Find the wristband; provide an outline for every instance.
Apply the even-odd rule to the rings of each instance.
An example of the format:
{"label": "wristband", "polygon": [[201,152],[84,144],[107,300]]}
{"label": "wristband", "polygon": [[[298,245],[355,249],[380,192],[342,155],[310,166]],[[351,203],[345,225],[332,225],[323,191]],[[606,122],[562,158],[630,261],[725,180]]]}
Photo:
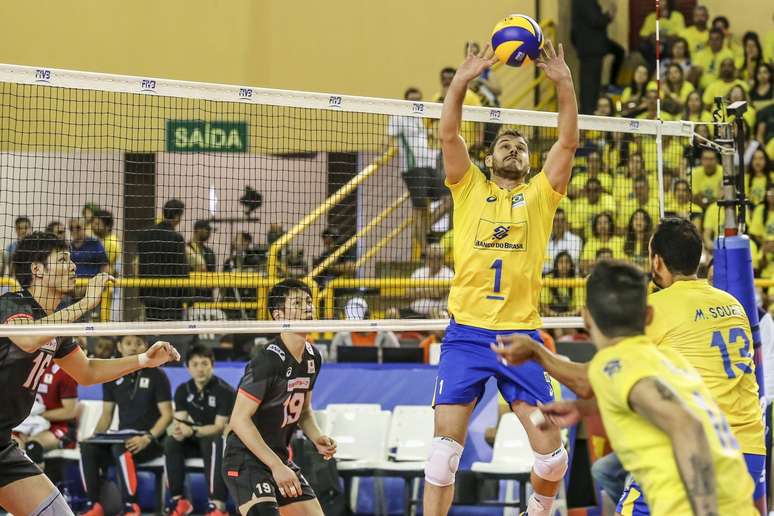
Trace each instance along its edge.
{"label": "wristband", "polygon": [[149,362],[150,360],[146,352],[144,352],[136,356],[138,356],[138,363],[140,367],[141,368],[145,368]]}

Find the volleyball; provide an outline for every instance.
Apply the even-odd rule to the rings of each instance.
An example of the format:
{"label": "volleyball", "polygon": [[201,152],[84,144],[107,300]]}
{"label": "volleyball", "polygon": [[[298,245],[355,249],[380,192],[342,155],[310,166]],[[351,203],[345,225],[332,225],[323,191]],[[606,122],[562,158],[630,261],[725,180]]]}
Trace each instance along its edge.
{"label": "volleyball", "polygon": [[537,59],[544,42],[543,33],[538,23],[530,17],[522,14],[511,14],[496,24],[492,32],[491,41],[493,50],[500,61],[509,66],[518,67]]}

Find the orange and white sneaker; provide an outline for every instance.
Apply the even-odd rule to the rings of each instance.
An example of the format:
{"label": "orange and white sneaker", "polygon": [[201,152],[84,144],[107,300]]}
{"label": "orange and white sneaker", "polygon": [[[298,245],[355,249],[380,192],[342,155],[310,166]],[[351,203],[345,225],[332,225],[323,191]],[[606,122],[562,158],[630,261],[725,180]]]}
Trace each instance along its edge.
{"label": "orange and white sneaker", "polygon": [[229,513],[227,511],[219,509],[214,502],[209,502],[207,511],[204,516],[229,516]]}
{"label": "orange and white sneaker", "polygon": [[104,512],[103,508],[100,503],[97,502],[89,504],[85,512],[80,513],[81,516],[104,516]]}
{"label": "orange and white sneaker", "polygon": [[141,516],[141,509],[139,505],[135,503],[125,503],[123,511],[120,514],[123,516]]}
{"label": "orange and white sneaker", "polygon": [[191,502],[182,497],[177,499],[170,502],[169,509],[167,513],[170,516],[187,516],[193,512],[193,507]]}

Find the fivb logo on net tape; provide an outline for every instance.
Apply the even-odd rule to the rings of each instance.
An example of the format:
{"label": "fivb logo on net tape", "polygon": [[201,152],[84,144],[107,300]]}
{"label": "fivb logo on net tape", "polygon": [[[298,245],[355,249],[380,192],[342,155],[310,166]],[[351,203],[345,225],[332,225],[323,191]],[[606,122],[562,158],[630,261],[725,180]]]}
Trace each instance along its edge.
{"label": "fivb logo on net tape", "polygon": [[150,79],[142,79],[140,82],[140,91],[144,93],[156,93],[156,88],[157,84],[156,80]]}
{"label": "fivb logo on net tape", "polygon": [[421,102],[412,102],[411,109],[411,114],[416,115],[424,115],[425,113],[425,104]]}
{"label": "fivb logo on net tape", "polygon": [[253,100],[253,94],[254,92],[252,88],[239,88],[238,93],[238,100],[241,101],[245,101],[249,102]]}
{"label": "fivb logo on net tape", "polygon": [[45,69],[35,69],[34,73],[35,77],[35,83],[41,83],[50,84],[52,80],[52,74],[51,70]]}
{"label": "fivb logo on net tape", "polygon": [[331,96],[329,97],[328,106],[330,108],[338,109],[342,108],[342,104],[343,100],[341,96]]}

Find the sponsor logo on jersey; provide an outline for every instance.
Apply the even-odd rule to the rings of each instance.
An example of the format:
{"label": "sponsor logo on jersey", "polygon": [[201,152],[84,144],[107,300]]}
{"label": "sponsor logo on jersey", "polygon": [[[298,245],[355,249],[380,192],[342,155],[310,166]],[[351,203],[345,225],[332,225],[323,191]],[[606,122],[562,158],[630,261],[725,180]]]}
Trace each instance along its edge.
{"label": "sponsor logo on jersey", "polygon": [[215,396],[210,395],[209,397],[208,395],[208,405],[211,407],[215,407],[216,405],[216,400]]}
{"label": "sponsor logo on jersey", "polygon": [[308,360],[307,361],[307,365],[308,373],[313,374],[315,373],[315,361],[312,359]]}
{"label": "sponsor logo on jersey", "polygon": [[621,364],[619,359],[615,359],[608,361],[605,365],[603,369],[604,373],[611,377],[616,373],[620,372],[621,368]]}
{"label": "sponsor logo on jersey", "polygon": [[289,381],[288,382],[288,386],[287,390],[288,392],[292,391],[296,389],[308,389],[310,386],[310,378],[305,377],[301,378],[295,378]]}
{"label": "sponsor logo on jersey", "polygon": [[55,338],[50,340],[50,341],[40,348],[41,349],[45,351],[56,352],[58,348],[58,343],[56,338]]}
{"label": "sponsor logo on jersey", "polygon": [[124,380],[124,377],[123,377],[116,379],[115,385],[118,386],[122,384]]}
{"label": "sponsor logo on jersey", "polygon": [[186,400],[189,404],[190,403],[194,400],[194,394],[188,394],[187,398],[186,396]]}
{"label": "sponsor logo on jersey", "polygon": [[311,343],[307,342],[305,342],[307,352],[312,355],[314,355],[314,349]]}
{"label": "sponsor logo on jersey", "polygon": [[526,206],[526,201],[523,193],[518,193],[512,197],[512,208]]}
{"label": "sponsor logo on jersey", "polygon": [[150,384],[150,379],[148,378],[142,377],[144,378],[140,378],[139,385],[139,387],[144,389],[148,389]]}
{"label": "sponsor logo on jersey", "polygon": [[43,383],[46,384],[51,384],[53,381],[53,374],[49,373],[45,373],[43,377]]}
{"label": "sponsor logo on jersey", "polygon": [[495,202],[497,199],[497,197],[492,195],[486,198],[486,202],[489,203]]}
{"label": "sponsor logo on jersey", "polygon": [[526,250],[526,246],[527,224],[524,222],[520,223],[514,222],[497,222],[484,219],[480,219],[476,232],[476,236],[474,242],[474,248],[487,250],[510,251],[522,251]]}
{"label": "sponsor logo on jersey", "polygon": [[292,374],[292,367],[288,367],[288,368],[286,372],[286,377],[290,377]]}
{"label": "sponsor logo on jersey", "polygon": [[284,352],[280,347],[275,344],[272,344],[266,347],[267,350],[276,353],[281,359],[283,361],[285,360],[286,356]]}

